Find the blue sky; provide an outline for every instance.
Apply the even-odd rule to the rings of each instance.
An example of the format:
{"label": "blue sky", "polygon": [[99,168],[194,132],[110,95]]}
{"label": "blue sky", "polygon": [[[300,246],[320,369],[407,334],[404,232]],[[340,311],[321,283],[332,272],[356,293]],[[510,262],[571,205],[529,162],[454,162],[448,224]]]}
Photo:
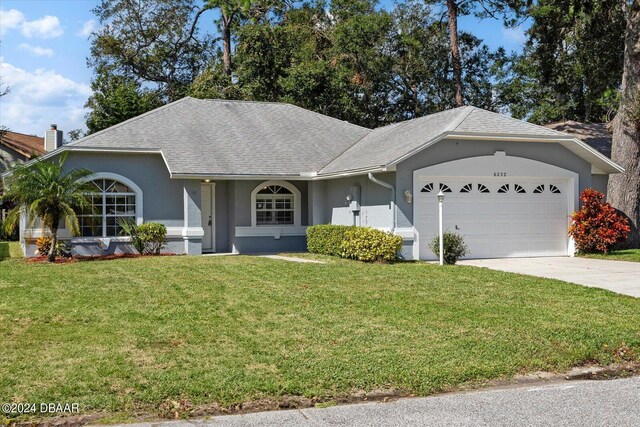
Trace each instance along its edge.
{"label": "blue sky", "polygon": [[[0,74],[3,85],[10,86],[10,93],[0,99],[0,123],[17,132],[41,135],[51,122],[58,124],[59,128],[67,131],[76,128],[84,128],[85,103],[90,94],[91,70],[87,68],[86,59],[89,53],[90,33],[98,27],[97,21],[91,12],[92,8],[98,4],[98,0],[0,0]],[[517,29],[505,29],[500,22],[488,19],[481,21],[472,16],[460,18],[459,28],[473,33],[493,49],[503,46],[509,51],[520,50],[525,39],[524,34],[527,23]],[[384,0],[385,5],[392,3]]]}

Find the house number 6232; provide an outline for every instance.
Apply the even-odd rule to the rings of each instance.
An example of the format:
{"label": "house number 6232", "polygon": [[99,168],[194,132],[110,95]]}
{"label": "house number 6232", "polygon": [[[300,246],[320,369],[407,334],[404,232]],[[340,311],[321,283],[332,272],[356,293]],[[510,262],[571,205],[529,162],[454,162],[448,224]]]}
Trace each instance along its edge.
{"label": "house number 6232", "polygon": [[495,177],[503,177],[507,176],[507,173],[505,172],[494,172],[493,175]]}

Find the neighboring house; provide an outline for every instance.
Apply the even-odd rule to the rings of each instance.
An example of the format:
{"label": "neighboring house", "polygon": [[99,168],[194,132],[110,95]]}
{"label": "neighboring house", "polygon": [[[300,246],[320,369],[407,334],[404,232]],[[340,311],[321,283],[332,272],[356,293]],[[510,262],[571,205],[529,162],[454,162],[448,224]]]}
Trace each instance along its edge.
{"label": "neighboring house", "polygon": [[[572,255],[575,250],[567,235],[570,214],[578,207],[580,190],[590,187],[598,176],[621,172],[622,168],[593,148],[570,135],[469,106],[371,130],[287,104],[185,98],[64,146],[42,158],[51,158],[68,151],[67,168],[86,167],[96,172],[95,215],[81,216],[82,237],[73,238],[76,253],[86,255],[131,251],[127,237],[121,236],[117,220],[158,221],[168,226],[168,253],[232,252],[249,253],[306,250],[305,228],[309,225],[326,223],[369,226],[390,231],[404,238],[402,254],[407,259],[433,259],[426,243],[437,234],[437,192],[444,191],[444,228],[463,234],[473,257],[543,256]],[[22,229],[25,254],[33,256],[33,240],[41,231]]]}
{"label": "neighboring house", "polygon": [[32,135],[28,135],[3,129],[0,133],[0,173],[3,173],[17,163],[22,163],[45,153],[44,138],[39,137]]}
{"label": "neighboring house", "polygon": [[[569,134],[585,142],[607,157],[611,157],[612,134],[606,123],[584,123],[572,121],[565,121],[548,124],[544,126],[552,129]],[[608,175],[594,175],[591,186],[595,189],[606,195],[607,191]]]}
{"label": "neighboring house", "polygon": [[[4,173],[16,164],[23,163],[30,160],[35,157],[44,154],[44,139],[33,135],[28,135],[7,130],[0,130],[0,174]],[[0,220],[4,218],[7,208],[0,199]],[[3,192],[3,186],[0,180],[0,197]]]}

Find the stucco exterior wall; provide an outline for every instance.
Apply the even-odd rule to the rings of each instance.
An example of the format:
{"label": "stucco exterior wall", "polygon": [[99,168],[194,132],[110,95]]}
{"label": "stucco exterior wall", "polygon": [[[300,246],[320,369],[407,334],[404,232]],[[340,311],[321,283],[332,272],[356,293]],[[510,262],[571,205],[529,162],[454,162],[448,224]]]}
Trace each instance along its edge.
{"label": "stucco exterior wall", "polygon": [[[172,180],[164,162],[160,154],[128,154],[112,153],[70,152],[65,163],[65,169],[80,168],[87,168],[95,172],[109,172],[124,176],[138,185],[143,192],[143,213],[145,221],[161,222],[168,227],[183,227],[184,223],[183,187],[185,180]],[[199,185],[190,190],[198,193],[192,195],[199,205]]]}
{"label": "stucco exterior wall", "polygon": [[[341,225],[357,225],[391,229],[392,227],[393,217],[390,203],[391,199],[391,190],[371,181],[366,174],[357,176],[327,180],[322,186],[324,194],[322,205],[313,208],[319,212],[316,217],[323,222],[314,222],[314,224],[323,223],[329,223]],[[360,205],[360,212],[354,214],[352,207],[348,204],[346,198],[350,194],[355,200],[356,196],[353,187],[359,187],[360,197],[357,201]],[[395,185],[395,172],[375,173],[375,178],[390,184]]]}
{"label": "stucco exterior wall", "polygon": [[398,164],[396,170],[396,200],[398,211],[398,227],[412,227],[413,221],[413,205],[406,202],[403,196],[405,190],[413,191],[413,171],[421,168],[455,160],[472,157],[493,155],[495,151],[504,151],[507,156],[521,157],[543,162],[575,172],[579,175],[579,191],[592,186],[591,165],[559,144],[551,143],[529,142],[491,141],[443,140]]}
{"label": "stucco exterior wall", "polygon": [[[172,180],[160,154],[135,154],[84,152],[69,152],[63,169],[86,168],[96,173],[111,173],[120,175],[134,182],[141,189],[143,196],[142,213],[144,222],[159,222],[168,227],[168,242],[163,252],[199,254],[201,250],[201,238],[192,236],[186,239],[183,236],[184,220],[186,214],[188,227],[200,227],[200,188],[199,181],[183,180]],[[117,241],[122,239],[111,239],[107,247],[101,246],[96,238],[73,238],[74,254],[85,256],[94,256],[135,252],[127,242]],[[26,236],[25,253],[31,257],[36,249],[31,236]],[[61,238],[70,238],[68,230],[62,229]],[[188,207],[185,212],[185,201]]]}
{"label": "stucco exterior wall", "polygon": [[606,199],[608,182],[609,177],[608,175],[594,174],[591,177],[591,187],[596,190],[604,194]]}
{"label": "stucco exterior wall", "polygon": [[[254,236],[241,237],[236,235],[236,227],[251,227],[252,223],[251,214],[251,194],[254,189],[266,181],[264,180],[235,180],[228,183],[227,203],[229,204],[227,208],[228,218],[227,231],[230,242],[230,250],[241,253],[253,253],[299,251],[306,249],[306,235]],[[309,226],[309,193],[308,188],[310,184],[306,181],[287,181],[300,191],[301,202],[300,206],[301,212],[301,226]]]}

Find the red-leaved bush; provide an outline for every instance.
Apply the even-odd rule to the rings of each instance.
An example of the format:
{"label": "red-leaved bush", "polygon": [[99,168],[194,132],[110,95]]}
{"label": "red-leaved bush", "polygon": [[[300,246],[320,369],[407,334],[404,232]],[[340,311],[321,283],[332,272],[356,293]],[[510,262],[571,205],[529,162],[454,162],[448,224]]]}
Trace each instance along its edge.
{"label": "red-leaved bush", "polygon": [[616,244],[625,241],[630,230],[627,219],[622,216],[609,204],[604,201],[604,195],[596,190],[590,189],[586,189],[581,194],[580,199],[583,205],[580,211],[577,211],[572,214],[572,223],[569,229],[569,234],[575,240],[578,251],[586,253],[590,253],[597,252],[606,253]]}

